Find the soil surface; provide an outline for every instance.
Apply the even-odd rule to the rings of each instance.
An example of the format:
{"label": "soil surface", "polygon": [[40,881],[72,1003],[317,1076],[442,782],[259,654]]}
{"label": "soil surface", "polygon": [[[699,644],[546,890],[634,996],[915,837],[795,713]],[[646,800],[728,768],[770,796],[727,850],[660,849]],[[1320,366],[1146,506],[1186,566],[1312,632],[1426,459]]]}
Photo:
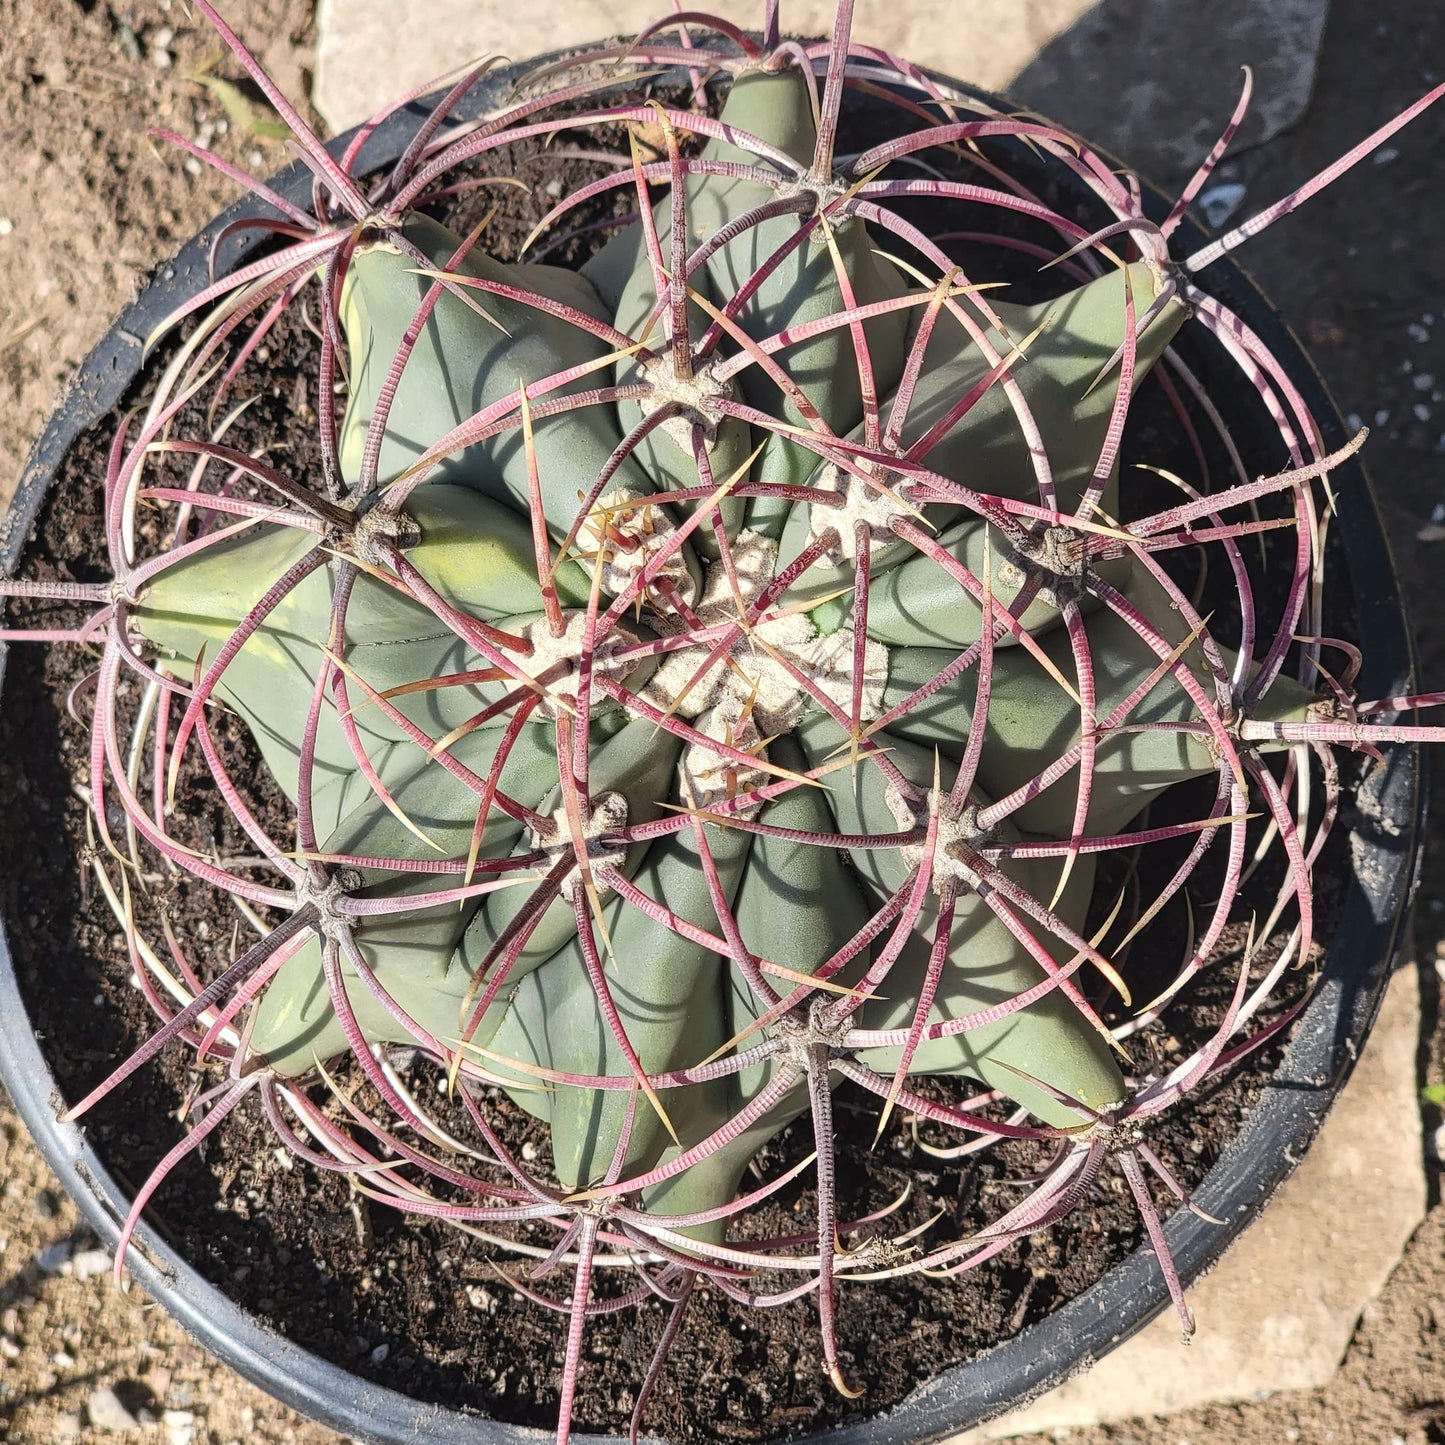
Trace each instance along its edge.
{"label": "soil surface", "polygon": [[[186,79],[214,51],[213,42],[177,9],[1,1],[0,132],[18,161],[0,211],[12,223],[0,250],[0,477],[14,475],[49,406],[54,388],[129,293],[134,278],[229,199],[224,182],[189,175],[173,156],[152,160],[138,127],[154,117],[190,136],[226,117],[208,90]],[[1442,258],[1422,245],[1421,213],[1445,169],[1427,126],[1397,142],[1395,160],[1365,168],[1311,203],[1310,218],[1256,244],[1247,262],[1312,344],[1344,410],[1390,413],[1375,429],[1368,454],[1407,580],[1425,611],[1440,500],[1442,410],[1422,376],[1445,371],[1445,318],[1426,317],[1442,296]],[[174,1440],[324,1441],[336,1437],[300,1421],[210,1362],[153,1306],[112,1293],[74,1219],[9,1112],[0,1115],[0,1440],[99,1438],[114,1406]],[[1076,1435],[1086,1441],[1277,1440],[1445,1440],[1445,1321],[1431,1307],[1445,1283],[1445,1220],[1438,1205],[1361,1333],[1341,1378],[1328,1389],[1245,1407]],[[1337,2],[1323,57],[1319,97],[1298,132],[1238,161],[1251,198],[1266,201],[1339,153],[1423,87],[1422,57],[1445,58],[1445,22],[1428,17],[1395,34],[1379,31],[1367,5]],[[247,38],[282,37],[264,50],[285,84],[304,68],[309,5],[258,0],[228,11]],[[1434,862],[1422,893],[1423,945],[1431,953],[1445,907],[1445,876]],[[231,129],[216,145],[243,163],[266,143]],[[1421,1041],[1422,1083],[1442,1077],[1434,1032]],[[1426,678],[1445,676],[1445,638],[1424,647]],[[344,1201],[339,1201],[336,1242],[355,1227]],[[1438,1014],[1438,986],[1427,990],[1427,1014]]]}

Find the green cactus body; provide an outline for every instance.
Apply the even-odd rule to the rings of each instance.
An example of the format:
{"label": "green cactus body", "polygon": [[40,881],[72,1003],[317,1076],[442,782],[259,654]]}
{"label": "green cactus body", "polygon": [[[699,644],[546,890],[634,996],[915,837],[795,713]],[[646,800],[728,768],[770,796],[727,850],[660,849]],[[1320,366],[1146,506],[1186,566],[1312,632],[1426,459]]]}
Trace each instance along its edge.
{"label": "green cactus body", "polygon": [[[1203,731],[1137,730],[1139,724],[1200,724],[1197,707],[1172,671],[1160,678],[1119,727],[1098,737],[1086,833],[1100,837],[1122,830],[1149,800],[1173,784],[1216,771],[1215,744]],[[986,737],[980,760],[978,784],[996,798],[1011,794],[1038,774],[1037,757],[1056,757],[1079,745],[1080,707],[1036,659],[1017,646],[994,656]],[[1106,608],[1089,620],[1088,633],[1096,693],[1094,717],[1102,722],[1161,667],[1161,657],[1126,620]],[[971,668],[898,719],[893,734],[958,759],[970,732],[978,674]],[[1011,817],[1019,828],[1063,839],[1072,833],[1077,791],[1076,771],[1022,805]],[[933,679],[956,659],[957,652],[928,648],[893,648],[884,707],[891,707]],[[1190,630],[1160,583],[1140,568],[1121,591],[1124,598],[1154,622],[1170,648],[1183,644]],[[1255,714],[1276,721],[1304,721],[1315,698],[1308,690],[1281,675]],[[1058,630],[1042,640],[1042,651],[1063,678],[1075,680],[1075,661],[1068,636]],[[1214,697],[1215,681],[1196,641],[1181,656],[1206,697]],[[1224,652],[1226,669],[1236,660]]]}
{"label": "green cactus body", "polygon": [[[652,821],[663,813],[659,802],[667,797],[682,745],[668,733],[659,735],[651,723],[635,718],[597,748],[588,781],[593,800],[615,792],[624,801],[626,822],[635,825]],[[503,891],[482,908],[467,935],[461,954],[473,973],[529,899],[526,887]],[[575,935],[576,925],[572,904],[560,896],[549,905],[520,953],[511,975],[514,981],[526,971],[549,958]],[[643,861],[647,844],[628,847],[621,859],[608,862],[630,879]],[[548,795],[539,809],[543,816],[556,818],[562,806],[560,787]],[[570,839],[559,827],[558,850],[571,846]]]}
{"label": "green cactus body", "polygon": [[[997,1023],[924,1044],[915,1057],[912,1072],[965,1074],[988,1083],[1050,1123],[1066,1126],[1079,1123],[1079,1116],[1028,1082],[1027,1075],[1039,1079],[1093,1109],[1107,1109],[1125,1097],[1124,1083],[1107,1040],[1084,1022],[1077,1008],[1056,990]],[[1001,1003],[1044,980],[1044,971],[977,893],[964,890],[957,899],[946,966],[931,1021],[958,1018]],[[825,782],[840,831],[867,837],[897,831],[900,824],[880,772],[862,765],[829,773]],[[865,1026],[878,1029],[908,1027],[928,959],[932,931],[920,922],[900,960],[902,975],[890,971],[890,997],[865,1006]],[[849,854],[876,907],[909,882],[912,867],[899,850],[859,848]],[[882,732],[873,739],[910,781],[925,791],[933,785],[935,754]],[[823,713],[815,711],[800,726],[798,737],[815,768],[847,747],[847,733]],[[1090,895],[1092,864],[1082,856],[1055,913],[1079,931]],[[1013,859],[1001,869],[1038,899],[1052,898],[1059,865]],[[859,1058],[884,1072],[893,1072],[900,1056],[897,1049],[865,1050]],[[1061,960],[1072,954],[1059,939],[1045,939],[1049,951]],[[1018,832],[1004,824],[990,835],[1002,843],[1020,838]],[[940,765],[941,787],[951,787],[953,768]],[[932,918],[936,900],[929,898],[924,915]],[[894,988],[894,977],[907,977],[908,986]],[[988,801],[976,793],[975,804]]]}
{"label": "green cactus body", "polygon": [[[869,909],[857,880],[837,852],[764,835],[754,839],[735,905],[737,923],[746,946],[761,959],[782,963],[799,973],[812,974],[842,948],[867,920]],[[644,1196],[647,1207],[660,1215],[697,1213],[735,1196],[748,1165],[761,1146],[808,1109],[807,1084],[797,1080],[772,1109],[704,1163],[653,1186]],[[832,830],[834,818],[820,790],[804,789],[784,796],[763,810],[761,820],[775,827],[810,831]],[[726,982],[729,1038],[742,1038],[741,1048],[757,1042],[765,1035],[758,1031],[743,1037],[764,1012],[760,999],[735,969]],[[759,1095],[778,1071],[770,1062],[747,1068],[729,1079],[729,1116]],[[774,759],[792,768],[806,767],[806,759],[792,739],[780,739],[773,749]],[[840,986],[854,984],[868,962],[867,950],[835,977]],[[726,1233],[725,1222],[686,1231],[719,1243]],[[780,995],[788,995],[793,985],[776,976],[769,980]]]}
{"label": "green cactus body", "polygon": [[[689,940],[616,899],[604,906],[616,964],[606,964],[611,995],[643,1070],[652,1073],[694,1065],[724,1045],[723,962],[709,947]],[[511,998],[498,1004],[488,1043],[495,1055],[547,1068],[626,1078],[631,1070],[599,1008],[597,994],[575,939],[526,976]],[[630,1170],[655,1164],[672,1141],[668,1126],[645,1098],[619,1090],[600,1090],[557,1084],[545,1092],[517,1092],[516,1101],[550,1122],[555,1170],[565,1188],[582,1188],[598,1181],[613,1160],[630,1104],[635,1112],[625,1161]],[[716,924],[693,836],[682,832],[652,845],[635,879],[637,886],[677,915],[702,928]],[[672,1129],[684,1147],[704,1137],[726,1120],[727,1089],[723,1080],[665,1092],[661,1097]],[[708,843],[727,895],[734,895],[747,860],[748,837],[711,828]],[[506,1066],[491,1064],[505,1078]]]}
{"label": "green cactus body", "polygon": [[[1105,365],[1124,342],[1124,271],[1113,271],[1054,300],[1027,307],[989,298],[1005,329],[991,328],[986,337],[996,355],[1007,358],[1027,344],[1011,368],[1047,453],[1057,509],[1068,513],[1079,507],[1100,456],[1118,387],[1118,365],[1100,379]],[[869,634],[889,644],[916,645],[920,639],[964,646],[978,637],[980,607],[946,571],[887,530],[888,515],[916,522],[921,509],[909,507],[907,479],[896,473],[878,480],[901,499],[887,504],[872,500],[868,522],[877,535],[870,549]],[[997,380],[920,460],[934,473],[979,492],[1020,500],[1037,499],[1037,476],[1015,408]],[[955,403],[990,373],[990,362],[962,326],[945,311],[930,338],[899,447],[904,451],[946,418]],[[1009,538],[972,515],[960,518],[957,506],[929,505],[925,529],[938,534],[939,545],[980,578],[988,547],[993,595],[1006,606],[1025,581]],[[791,596],[814,599],[853,585],[855,572],[852,536],[842,539],[843,556],[827,555],[795,584]],[[851,512],[833,508],[794,507],[782,536],[782,565],[802,552],[816,532],[830,524],[851,533]],[[1151,369],[1185,318],[1183,305],[1171,300],[1136,338],[1135,383]],[[1059,618],[1057,600],[1042,592],[1019,618],[1027,630],[1040,633]],[[1156,294],[1154,278],[1141,262],[1127,267],[1127,281],[1141,317]],[[815,470],[810,484],[870,496],[864,482],[844,477],[831,463]],[[1098,520],[1118,516],[1117,466],[1100,495]],[[1096,570],[1116,587],[1128,576],[1128,557],[1105,561]]]}
{"label": "green cactus body", "polygon": [[[1038,1079],[1094,1110],[1114,1109],[1127,1095],[1117,1058],[1099,1032],[1080,1033],[1080,1011],[1057,987],[1021,1010],[955,1035],[922,1040],[909,1065],[912,1075],[960,1075],[982,1081],[1053,1126],[1067,1128],[1080,1124],[1078,1112],[1032,1082]],[[1002,1004],[1044,981],[1044,971],[977,895],[963,899],[955,910],[941,985],[934,996],[929,1024],[964,1018]],[[864,1007],[861,1024],[870,1029],[907,1029],[914,1021],[914,1007],[929,966],[930,940],[915,929],[889,977],[889,996]],[[1095,873],[1092,855],[1080,855],[1053,913],[1081,933]],[[1060,873],[1057,862],[1025,867],[1016,861],[1005,870],[1038,898],[1051,899]],[[860,1050],[858,1058],[880,1073],[891,1077],[902,1059],[901,1046]],[[1046,949],[1060,965],[1069,963],[1075,951],[1061,941],[1045,935]],[[1087,976],[1080,972],[1074,981],[1087,985]]]}
{"label": "green cactus body", "polygon": [[[368,919],[356,930],[360,950],[378,980],[422,1028],[441,1041],[459,1037],[458,1011],[471,980],[456,960],[457,945],[476,907],[448,905]],[[325,851],[375,857],[467,856],[477,809],[475,794],[451,773],[431,763],[413,745],[409,769],[389,789],[400,810],[442,851],[428,849],[374,794],[357,806],[325,842]],[[298,1074],[344,1050],[347,1039],[331,1007],[322,969],[320,939],[314,939],[284,964],[263,995],[253,1032],[253,1045],[279,1074]],[[527,728],[506,761],[501,784],[523,796],[542,797],[556,774],[556,754],[546,728]],[[367,1038],[374,1042],[405,1042],[411,1036],[345,963],[347,997]],[[437,877],[364,869],[362,897],[397,897],[433,891],[439,886]],[[453,756],[471,770],[485,776],[496,754],[500,735],[494,730],[477,730],[454,745]],[[509,852],[520,831],[515,821],[495,812],[490,818],[482,858]]]}
{"label": "green cactus body", "polygon": [[[608,354],[606,345],[590,332],[550,313],[497,295],[476,291],[469,294],[477,309],[449,292],[442,293],[408,360],[391,406],[379,456],[378,479],[384,483],[400,475],[460,422],[529,384],[571,367],[600,362]],[[383,241],[358,246],[343,289],[341,315],[352,360],[352,387],[339,437],[342,473],[353,486],[358,482],[368,428],[392,362],[433,280],[395,246]],[[612,409],[589,406],[535,421],[535,455],[546,515],[555,536],[564,536],[578,513],[577,477],[601,474],[622,437]],[[527,514],[530,482],[528,459],[520,429],[513,428],[442,460],[431,478],[472,487]],[[475,247],[457,273],[520,287],[599,319],[606,313],[587,279],[566,269],[537,265],[502,265]],[[406,237],[438,267],[444,266],[463,240],[435,222],[416,215],[407,222]],[[625,458],[615,472],[609,492],[641,497],[659,488],[634,458]],[[599,383],[595,372],[549,395],[554,400]]]}
{"label": "green cactus body", "polygon": [[[832,248],[820,233],[804,240],[757,290],[737,320],[754,340],[841,311],[845,305]],[[799,73],[789,69],[775,74],[751,73],[738,77],[722,115],[734,127],[772,144],[804,166],[812,164],[816,142],[811,99]],[[822,334],[779,355],[786,370],[835,434],[845,434],[861,420],[863,405],[855,347],[848,327]],[[902,274],[876,247],[861,221],[837,218],[828,223],[857,304],[865,305],[903,295],[909,288]],[[721,248],[708,263],[715,293],[732,297],[796,231],[796,218],[784,216],[763,222]],[[908,314],[896,311],[868,322],[864,328],[878,395],[892,391],[902,371]],[[756,470],[757,481],[801,485],[816,467],[815,454],[776,433],[768,439]],[[697,210],[700,241],[743,212],[772,198],[772,192],[742,180],[712,190],[713,215]],[[751,404],[793,426],[804,426],[803,416],[756,365],[743,372],[743,391]],[[749,526],[775,536],[785,516],[778,505],[762,498],[750,511]],[[747,153],[719,143],[718,159],[754,161]]]}
{"label": "green cactus body", "polygon": [[[148,583],[133,616],[171,670],[189,675],[198,657],[211,662],[264,595],[270,582],[308,554],[317,542],[311,533],[267,524],[168,567]],[[229,664],[216,690],[246,720],[270,769],[289,799],[295,802],[301,727],[309,709],[328,639],[337,562],[333,557],[282,598]],[[467,489],[438,484],[420,489],[407,505],[422,536],[407,558],[446,601],[461,612],[495,623],[516,622],[505,615],[519,604],[542,608],[528,526],[517,514]],[[484,668],[488,663],[431,612],[363,571],[356,576],[347,612],[347,663],[376,691]],[[316,827],[324,837],[368,791],[335,711],[328,701],[320,716],[313,787]],[[397,697],[396,709],[433,737],[445,737],[504,693],[509,683],[452,686]],[[353,683],[353,718],[372,759],[386,777],[392,750],[415,751],[402,730]],[[569,604],[585,603],[589,586],[578,566],[564,561],[554,576],[559,596]]]}

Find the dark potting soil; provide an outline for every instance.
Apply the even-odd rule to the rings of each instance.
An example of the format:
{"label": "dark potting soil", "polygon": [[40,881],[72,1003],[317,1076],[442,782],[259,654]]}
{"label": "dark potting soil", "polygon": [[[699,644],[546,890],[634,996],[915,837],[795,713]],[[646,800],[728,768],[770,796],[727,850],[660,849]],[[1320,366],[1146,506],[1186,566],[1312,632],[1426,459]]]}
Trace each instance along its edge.
{"label": "dark potting soil", "polygon": [[[206,1277],[289,1338],[346,1367],[417,1397],[543,1428],[554,1424],[565,1320],[524,1300],[495,1269],[511,1259],[483,1240],[370,1203],[340,1178],[293,1163],[250,1100],[162,1186],[148,1217]],[[1143,1231],[1121,1176],[1107,1170],[1076,1214],[962,1277],[841,1285],[837,1324],[845,1376],[865,1393],[855,1402],[835,1394],[823,1371],[812,1300],[751,1313],[699,1288],[645,1421],[646,1432],[676,1441],[779,1438],[888,1408],[940,1371],[1019,1331],[1091,1284],[1141,1242]],[[0,806],[13,823],[1,839],[0,900],[26,1001],[67,1099],[79,1098],[150,1032],[155,1020],[131,980],[123,936],[90,871],[85,808],[87,729],[67,715],[67,696],[84,718],[91,654],[17,646],[8,659],[0,721]],[[837,1094],[840,1212],[858,1218],[909,1195],[877,1231],[897,1235],[937,1218],[923,1240],[960,1239],[1006,1211],[1047,1156],[1037,1145],[1014,1144],[957,1162],[934,1158],[922,1146],[957,1142],[900,1118],[870,1150],[877,1104],[845,1086]],[[86,1117],[89,1137],[121,1182],[134,1191],[183,1131],[178,1118],[218,1075],[181,1050],[166,1052]],[[313,334],[291,318],[268,338],[246,383],[259,398],[226,439],[244,450],[263,444],[296,475],[315,475]],[[76,446],[43,513],[25,563],[26,575],[103,579],[99,481],[115,418],[108,417]],[[1149,1126],[1149,1143],[1187,1186],[1198,1182],[1240,1127],[1279,1053],[1272,1045]],[[657,1304],[603,1317],[589,1324],[575,1421],[580,1429],[622,1430],[665,1318]],[[1243,940],[1237,929],[1159,1027],[1129,1045],[1138,1065],[1164,1069],[1199,1045],[1221,1016]],[[237,921],[207,888],[156,873],[134,897],[144,932],[158,936],[161,909],[209,969],[227,961]],[[502,187],[468,199],[453,223],[462,229],[497,201],[488,242],[505,257],[552,201],[597,173],[587,162],[544,154],[526,163],[531,192]],[[1126,455],[1193,475],[1194,464],[1154,386],[1147,389],[1127,434]],[[1183,951],[1187,922],[1182,901],[1160,916],[1154,958],[1121,958],[1139,1000],[1150,998]],[[808,1231],[814,1202],[807,1174],[750,1218],[746,1231],[759,1237]],[[246,843],[208,786],[185,790],[194,843],[246,852]],[[1119,892],[1149,898],[1181,856],[1166,847],[1133,880],[1117,858],[1100,873],[1099,924]],[[500,1097],[489,1101],[514,1149],[546,1159],[546,1130]],[[770,1145],[760,1163],[769,1178],[811,1150],[810,1127],[802,1121]],[[215,737],[236,777],[261,774],[242,727],[218,722]],[[1220,859],[1210,858],[1190,885],[1197,917],[1217,891]],[[412,1066],[411,1080],[463,1135],[425,1067]],[[1263,869],[1249,884],[1248,903],[1267,907],[1278,877]],[[284,837],[288,807],[274,791],[261,824]],[[1320,865],[1320,914],[1330,917],[1329,881],[1346,869]],[[1201,812],[1197,787],[1160,805]],[[1245,456],[1252,473],[1271,469],[1279,457]],[[1274,568],[1257,568],[1265,611]],[[1285,987],[1286,1001],[1308,985],[1301,971]],[[968,208],[960,206],[950,229],[969,230]],[[1159,499],[1146,481],[1134,512]],[[364,1104],[364,1083],[342,1076]],[[17,621],[40,611],[16,605]]]}

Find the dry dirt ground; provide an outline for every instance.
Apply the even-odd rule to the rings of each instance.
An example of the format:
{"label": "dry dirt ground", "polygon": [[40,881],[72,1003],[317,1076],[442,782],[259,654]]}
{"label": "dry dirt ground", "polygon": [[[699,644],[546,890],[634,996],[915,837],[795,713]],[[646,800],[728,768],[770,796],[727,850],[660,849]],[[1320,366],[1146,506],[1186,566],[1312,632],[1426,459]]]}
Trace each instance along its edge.
{"label": "dry dirt ground", "polygon": [[[269,170],[283,158],[273,145],[240,132],[208,90],[190,77],[219,49],[178,0],[0,0],[0,498],[4,498],[63,381],[144,273],[232,196],[227,183],[153,151],[143,132],[150,122],[205,136],[232,159]],[[1376,425],[1368,454],[1418,619],[1435,623],[1445,510],[1445,250],[1437,245],[1445,178],[1441,120],[1431,119],[1249,252],[1245,261],[1313,345],[1342,406]],[[66,1202],[0,1095],[0,1442],[99,1440],[132,1423],[137,1441],[318,1445],[338,1438],[266,1399],[208,1358],[145,1298],[115,1294]],[[1382,1296],[1366,1314],[1341,1373],[1327,1389],[1071,1434],[1072,1445],[1278,1445],[1445,1445],[1445,1211],[1432,1161],[1433,1208]],[[1295,132],[1238,160],[1233,175],[1253,202],[1266,201],[1341,152],[1445,71],[1445,8],[1335,0],[1313,107]],[[314,36],[311,0],[230,0],[227,13],[293,95],[304,94]],[[1445,959],[1445,848],[1428,862],[1417,927],[1420,954]],[[1420,1085],[1441,1081],[1440,975],[1427,968],[1426,1026],[1419,1057]],[[1423,637],[1424,675],[1445,677],[1445,628]],[[1426,1138],[1442,1125],[1439,1113],[1426,1105]]]}

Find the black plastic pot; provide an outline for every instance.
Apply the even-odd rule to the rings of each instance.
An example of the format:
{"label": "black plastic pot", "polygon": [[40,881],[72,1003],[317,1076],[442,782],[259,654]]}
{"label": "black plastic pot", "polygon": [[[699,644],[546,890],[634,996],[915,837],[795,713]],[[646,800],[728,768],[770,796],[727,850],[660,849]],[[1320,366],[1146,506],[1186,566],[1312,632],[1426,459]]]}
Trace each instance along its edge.
{"label": "black plastic pot", "polygon": [[[1393,746],[1356,798],[1352,855],[1358,862],[1316,990],[1254,1112],[1195,1194],[1201,1209],[1225,1221],[1220,1227],[1183,1211],[1168,1221],[1167,1236],[1181,1275],[1188,1281],[1212,1264],[1297,1165],[1348,1075],[1375,1015],[1398,950],[1417,873],[1424,800],[1421,757],[1414,747]],[[378,1442],[499,1442],[543,1434],[428,1405],[357,1377],[291,1343],[238,1308],[143,1224],[127,1265],[140,1284],[208,1350],[275,1397],[357,1439]],[[1154,1254],[1142,1247],[1094,1286],[1019,1336],[943,1374],[889,1413],[809,1438],[832,1445],[892,1445],[940,1439],[1024,1401],[1081,1369],[1137,1331],[1166,1306],[1167,1296]],[[70,446],[120,400],[140,372],[142,340],[158,320],[206,284],[209,239],[219,228],[257,208],[249,200],[226,211],[178,253],[91,353],[30,457],[0,537],[0,564],[11,573]],[[103,1242],[113,1246],[129,1202],[76,1125],[57,1123],[61,1099],[18,988],[9,950],[0,935],[0,1074],[46,1159]],[[1360,695],[1381,696],[1409,691],[1413,647],[1371,487],[1356,461],[1336,469],[1337,530],[1360,634],[1369,638]],[[1344,441],[1343,426],[1312,365],[1273,309],[1239,269],[1225,260],[1208,269],[1205,284],[1245,318],[1282,361],[1324,429],[1325,446],[1332,450]],[[362,170],[385,167],[399,157],[422,112],[413,106],[382,125],[362,153]],[[470,116],[497,105],[518,71],[495,70],[461,108]],[[309,201],[310,179],[298,166],[271,184],[302,205]],[[242,261],[253,242],[225,247],[220,265]]]}

